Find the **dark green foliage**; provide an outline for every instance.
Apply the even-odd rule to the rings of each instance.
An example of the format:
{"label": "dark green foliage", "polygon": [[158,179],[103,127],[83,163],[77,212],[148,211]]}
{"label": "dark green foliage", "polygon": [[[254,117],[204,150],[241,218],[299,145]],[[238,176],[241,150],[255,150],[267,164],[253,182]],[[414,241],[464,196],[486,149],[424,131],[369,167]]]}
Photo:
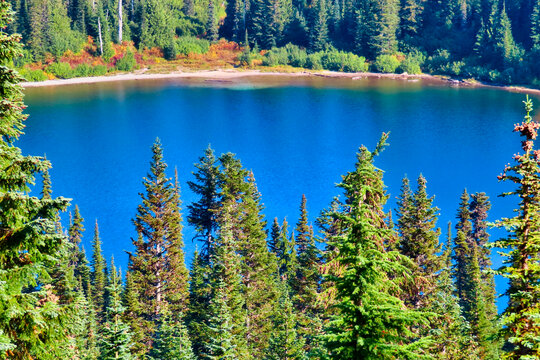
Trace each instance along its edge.
{"label": "dark green foliage", "polygon": [[218,25],[216,20],[216,16],[215,5],[213,0],[209,0],[208,11],[208,18],[206,26],[206,36],[209,40],[214,42],[217,41],[218,37]]}
{"label": "dark green foliage", "polygon": [[188,222],[195,227],[197,234],[194,238],[199,240],[203,243],[202,250],[202,257],[207,264],[212,250],[214,234],[217,227],[216,212],[219,206],[219,190],[218,186],[219,176],[219,171],[216,158],[213,150],[209,146],[205,151],[205,155],[199,159],[199,163],[194,165],[198,171],[192,173],[196,181],[189,181],[188,185],[191,191],[200,196],[199,201],[188,205],[189,214],[187,218]]}
{"label": "dark green foliage", "polygon": [[92,272],[91,276],[92,282],[92,303],[94,304],[97,318],[102,322],[105,318],[106,305],[105,296],[106,298],[105,288],[107,285],[107,272],[106,261],[102,254],[101,245],[101,240],[99,234],[99,227],[96,219],[94,230],[94,235],[92,243],[92,256],[91,260]]}
{"label": "dark green foliage", "polygon": [[503,266],[499,269],[499,273],[509,279],[510,285],[506,293],[509,297],[508,305],[503,314],[502,321],[504,327],[502,331],[509,344],[509,351],[504,357],[508,359],[540,359],[540,250],[540,177],[540,168],[538,152],[534,147],[540,125],[531,117],[532,107],[532,102],[528,97],[525,106],[526,115],[523,123],[515,125],[514,131],[519,132],[525,139],[521,142],[523,153],[514,157],[516,163],[505,167],[504,171],[498,178],[502,181],[512,181],[518,188],[502,196],[516,196],[520,199],[519,206],[516,216],[498,221],[495,226],[506,228],[509,233],[508,237],[496,241],[493,245],[508,250]]}
{"label": "dark green foliage", "polygon": [[337,313],[329,324],[324,337],[330,358],[339,359],[355,359],[430,358],[425,354],[427,344],[423,338],[411,343],[405,339],[414,335],[409,327],[427,323],[427,314],[406,309],[402,301],[392,295],[400,280],[393,274],[409,272],[401,263],[403,258],[395,251],[386,251],[383,246],[389,239],[396,236],[393,230],[387,227],[383,207],[387,199],[382,178],[382,172],[374,166],[373,161],[386,144],[387,135],[385,133],[372,153],[366,147],[361,147],[355,170],[346,174],[339,186],[345,191],[346,203],[344,211],[338,211],[328,215],[344,223],[344,232],[329,238],[328,242],[338,250],[332,262],[342,270],[326,277],[335,284]]}
{"label": "dark green foliage", "polygon": [[132,335],[129,326],[123,322],[122,317],[125,309],[121,302],[121,274],[118,273],[113,258],[110,265],[111,271],[109,278],[107,289],[109,303],[106,312],[106,320],[101,331],[99,344],[100,350],[99,360],[129,360],[133,359],[131,352],[132,343],[131,341]]}
{"label": "dark green foliage", "polygon": [[68,201],[63,198],[47,199],[30,196],[30,188],[38,174],[47,171],[52,165],[42,157],[23,156],[20,149],[12,144],[22,133],[23,123],[27,116],[22,113],[24,108],[22,88],[17,84],[22,80],[17,73],[6,65],[20,53],[19,36],[6,34],[2,32],[12,19],[12,13],[8,1],[0,1],[0,75],[0,89],[2,96],[0,135],[0,226],[0,295],[0,357],[4,359],[22,360],[31,358],[48,359],[60,356],[58,346],[66,341],[65,327],[63,323],[66,319],[63,307],[52,290],[50,272],[60,260],[58,251],[67,240],[63,234],[57,231],[57,214],[66,208]]}
{"label": "dark green foliage", "polygon": [[312,10],[309,39],[309,47],[312,52],[315,52],[323,50],[326,48],[328,41],[327,10],[326,0],[315,0],[313,3]]}
{"label": "dark green foliage", "polygon": [[160,360],[164,359],[185,360],[195,360],[190,340],[188,336],[188,332],[182,321],[175,321],[170,318],[172,317],[164,317],[161,321],[155,335],[153,347],[149,355],[150,359]]}

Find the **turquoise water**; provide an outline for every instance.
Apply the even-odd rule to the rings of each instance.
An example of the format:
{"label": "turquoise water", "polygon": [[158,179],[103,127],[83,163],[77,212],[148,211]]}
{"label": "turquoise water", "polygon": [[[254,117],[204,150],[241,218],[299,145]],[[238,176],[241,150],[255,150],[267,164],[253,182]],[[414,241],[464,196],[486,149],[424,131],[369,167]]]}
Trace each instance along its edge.
{"label": "turquoise water", "polygon": [[[26,90],[29,117],[25,134],[17,144],[28,154],[44,154],[53,162],[52,177],[54,194],[72,198],[81,210],[87,231],[83,244],[89,250],[94,220],[98,218],[106,256],[113,255],[124,268],[134,232],[131,222],[142,190],[141,180],[148,170],[150,147],[156,137],[161,138],[171,177],[175,166],[179,171],[184,204],[195,199],[186,186],[196,161],[210,143],[217,153],[230,151],[236,153],[246,167],[253,170],[263,201],[268,222],[276,216],[296,222],[301,195],[306,193],[311,221],[340,192],[334,187],[341,175],[353,168],[356,152],[361,143],[373,148],[382,131],[390,131],[390,146],[376,162],[385,172],[385,182],[391,195],[388,210],[394,206],[404,174],[413,180],[421,173],[428,179],[428,193],[436,195],[435,204],[441,209],[439,224],[445,237],[447,221],[454,220],[461,192],[466,188],[469,192],[486,191],[493,202],[490,220],[511,215],[515,200],[497,198],[498,193],[509,190],[508,185],[498,183],[496,177],[519,148],[519,136],[512,133],[513,124],[521,120],[524,95],[491,89],[452,88],[428,83],[393,80],[307,79],[245,78],[231,82],[185,81],[142,81],[31,89]],[[192,231],[186,224],[185,236],[188,256],[193,252]],[[498,280],[498,291],[504,290],[504,283]]]}

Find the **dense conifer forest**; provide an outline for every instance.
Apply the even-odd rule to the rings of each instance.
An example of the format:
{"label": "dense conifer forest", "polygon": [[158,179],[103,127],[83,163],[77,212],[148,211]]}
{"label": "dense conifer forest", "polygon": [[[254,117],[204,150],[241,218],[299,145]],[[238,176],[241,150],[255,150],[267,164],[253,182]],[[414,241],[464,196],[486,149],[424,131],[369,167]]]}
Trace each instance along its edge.
{"label": "dense conifer forest", "polygon": [[[0,210],[0,359],[20,360],[39,359],[349,359],[540,359],[540,151],[534,146],[540,124],[532,118],[532,100],[526,99],[524,121],[513,128],[521,137],[522,152],[513,156],[513,163],[505,166],[499,180],[514,183],[514,191],[502,195],[520,199],[514,217],[487,224],[490,202],[485,193],[464,193],[456,202],[456,221],[442,232],[437,221],[438,211],[422,174],[412,181],[404,177],[396,210],[387,208],[383,171],[375,166],[389,139],[385,133],[373,149],[362,146],[351,160],[351,170],[343,175],[334,199],[312,225],[308,219],[309,199],[300,198],[297,218],[265,220],[264,207],[253,175],[232,152],[218,155],[210,147],[202,153],[188,186],[199,199],[191,204],[182,204],[178,174],[166,165],[166,152],[158,138],[150,150],[148,175],[142,179],[140,201],[132,219],[135,236],[125,273],[116,267],[113,259],[103,258],[99,226],[83,219],[75,201],[53,196],[53,182],[48,173],[52,163],[41,157],[23,155],[15,143],[22,134],[25,119],[21,77],[12,67],[12,60],[23,53],[19,36],[0,32]],[[96,16],[79,3],[69,3],[85,32],[96,19],[105,30],[119,14],[95,1]],[[508,304],[501,316],[496,315],[494,274],[509,278]],[[297,23],[306,13],[319,10],[317,24],[326,26],[326,9],[341,5],[320,3],[294,5]],[[199,249],[189,266],[185,263],[183,224],[194,226]],[[158,13],[171,3],[153,1],[122,4],[147,20],[146,11]],[[177,9],[187,25],[195,23],[196,15],[207,11],[200,3],[187,3]],[[241,20],[249,19],[250,29],[257,24],[255,14],[270,5],[251,4],[249,18],[240,17],[234,23],[245,33]],[[501,269],[491,270],[491,252],[493,247],[503,249],[507,258]],[[0,28],[11,23],[10,2],[0,0]],[[489,238],[490,225],[507,229],[507,238],[493,241]],[[83,236],[93,236],[92,249],[88,254],[80,245]],[[247,40],[257,43],[269,34],[250,31]],[[137,38],[137,22],[129,23],[123,32]],[[72,204],[68,225],[62,223],[60,216]],[[58,0],[61,18],[65,19],[66,4]],[[158,29],[142,21],[140,32]],[[40,194],[31,190],[36,180],[43,184]],[[208,11],[218,13],[221,4],[213,4]],[[236,13],[246,4],[235,3]],[[157,35],[144,41],[163,39]],[[36,15],[30,6],[29,19]]]}
{"label": "dense conifer forest", "polygon": [[[215,65],[243,65],[292,66],[318,70],[323,69],[352,72],[373,71],[389,73],[395,72],[440,74],[495,83],[539,85],[540,72],[537,59],[540,54],[540,2],[536,0],[242,0],[219,1],[214,0],[11,0],[12,6],[16,12],[15,21],[9,25],[8,32],[21,34],[25,44],[24,55],[15,62],[28,80],[43,80],[53,76],[59,78],[105,74],[109,71],[130,71],[135,67],[153,65],[162,58],[173,60],[181,56],[188,57],[182,64],[188,66],[198,61],[194,54],[209,54],[205,61],[212,63],[221,58]],[[217,45],[218,38],[229,41]],[[203,62],[199,67],[209,66]]]}

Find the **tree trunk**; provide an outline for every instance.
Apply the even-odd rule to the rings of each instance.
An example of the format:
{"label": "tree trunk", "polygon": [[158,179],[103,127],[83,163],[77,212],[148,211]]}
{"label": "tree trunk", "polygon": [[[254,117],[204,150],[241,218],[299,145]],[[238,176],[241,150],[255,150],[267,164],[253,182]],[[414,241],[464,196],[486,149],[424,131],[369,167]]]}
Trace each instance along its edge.
{"label": "tree trunk", "polygon": [[122,0],[118,0],[118,43],[120,44],[122,43],[123,31],[123,11]]}

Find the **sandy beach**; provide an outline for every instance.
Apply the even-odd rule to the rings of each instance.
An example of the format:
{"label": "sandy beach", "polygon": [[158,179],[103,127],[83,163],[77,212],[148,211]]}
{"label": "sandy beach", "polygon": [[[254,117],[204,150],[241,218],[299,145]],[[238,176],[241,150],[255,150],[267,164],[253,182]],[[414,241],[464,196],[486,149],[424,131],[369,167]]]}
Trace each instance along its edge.
{"label": "sandy beach", "polygon": [[514,92],[525,93],[540,96],[540,90],[523,87],[513,86],[500,86],[474,82],[463,81],[425,74],[412,75],[406,74],[358,73],[347,73],[323,70],[315,72],[311,71],[285,72],[278,72],[255,70],[250,69],[246,70],[228,69],[202,70],[191,72],[187,72],[177,71],[163,74],[149,73],[146,68],[133,73],[118,74],[95,77],[84,77],[78,78],[49,80],[38,82],[26,82],[21,84],[24,88],[69,85],[98,83],[107,82],[147,80],[193,78],[213,80],[217,81],[237,79],[244,77],[262,77],[266,76],[293,77],[310,77],[347,78],[354,80],[369,78],[380,78],[406,80],[427,80],[431,82],[462,87],[484,87],[504,90]]}

